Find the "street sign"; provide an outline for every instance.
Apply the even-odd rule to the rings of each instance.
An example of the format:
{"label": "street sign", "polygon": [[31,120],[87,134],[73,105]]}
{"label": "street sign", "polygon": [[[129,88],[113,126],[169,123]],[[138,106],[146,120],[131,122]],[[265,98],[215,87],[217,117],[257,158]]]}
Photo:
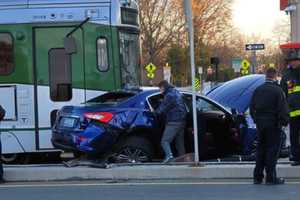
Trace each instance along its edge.
{"label": "street sign", "polygon": [[258,50],[264,50],[265,49],[265,45],[263,44],[246,44],[245,47],[246,51],[253,50],[253,51]]}
{"label": "street sign", "polygon": [[147,71],[148,72],[154,72],[157,68],[153,63],[149,63],[145,68]]}
{"label": "street sign", "polygon": [[242,68],[240,73],[241,73],[242,76],[249,75],[249,69],[244,69]]}
{"label": "street sign", "polygon": [[235,73],[239,73],[241,69],[242,65],[242,59],[238,58],[234,59],[232,61],[232,68],[233,68]]}
{"label": "street sign", "polygon": [[248,70],[250,67],[250,62],[247,60],[246,59],[242,60],[242,61],[241,65],[242,64],[241,68],[244,70]]}
{"label": "street sign", "polygon": [[149,72],[148,74],[147,72],[147,77],[151,79],[152,79],[156,76],[155,75],[153,72]]}
{"label": "street sign", "polygon": [[155,77],[155,73],[153,72],[155,72],[157,68],[153,63],[149,63],[145,68],[148,73],[146,75],[149,79],[153,79]]}

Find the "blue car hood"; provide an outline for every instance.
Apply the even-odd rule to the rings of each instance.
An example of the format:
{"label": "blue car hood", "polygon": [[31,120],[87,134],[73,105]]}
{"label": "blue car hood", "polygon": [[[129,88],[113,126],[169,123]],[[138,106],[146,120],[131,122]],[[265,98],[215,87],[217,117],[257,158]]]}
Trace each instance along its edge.
{"label": "blue car hood", "polygon": [[208,97],[214,100],[224,106],[230,108],[236,109],[239,113],[243,113],[248,109],[254,90],[265,82],[265,76],[263,75],[248,75],[250,76],[246,76],[229,81],[220,86],[213,89],[206,94]]}

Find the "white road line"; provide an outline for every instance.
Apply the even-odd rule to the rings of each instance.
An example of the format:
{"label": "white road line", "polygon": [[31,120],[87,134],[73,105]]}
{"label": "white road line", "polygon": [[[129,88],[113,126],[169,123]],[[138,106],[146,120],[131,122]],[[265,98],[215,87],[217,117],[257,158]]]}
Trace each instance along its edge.
{"label": "white road line", "polygon": [[[21,184],[8,184],[0,185],[0,189],[3,188],[28,188],[32,187],[36,188],[53,187],[78,187],[99,186],[143,186],[164,185],[252,185],[253,183],[249,181],[250,182],[185,182],[171,183],[167,182],[149,183],[60,183],[38,184],[40,183],[34,184],[25,184],[27,183]],[[300,182],[288,182],[285,184],[290,185],[300,185]]]}

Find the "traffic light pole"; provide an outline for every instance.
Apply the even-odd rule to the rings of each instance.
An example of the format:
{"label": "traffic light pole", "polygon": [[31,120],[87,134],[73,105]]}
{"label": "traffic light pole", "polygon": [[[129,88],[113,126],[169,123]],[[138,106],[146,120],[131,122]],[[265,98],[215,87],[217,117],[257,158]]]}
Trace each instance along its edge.
{"label": "traffic light pole", "polygon": [[194,37],[193,22],[193,18],[191,0],[184,0],[184,5],[186,18],[186,22],[188,25],[190,54],[191,67],[192,87],[193,93],[192,97],[193,107],[193,125],[194,129],[193,131],[194,135],[194,139],[195,163],[197,165],[199,165],[199,159],[198,140],[198,127],[197,120],[196,101],[196,90],[195,71],[195,66],[194,47]]}

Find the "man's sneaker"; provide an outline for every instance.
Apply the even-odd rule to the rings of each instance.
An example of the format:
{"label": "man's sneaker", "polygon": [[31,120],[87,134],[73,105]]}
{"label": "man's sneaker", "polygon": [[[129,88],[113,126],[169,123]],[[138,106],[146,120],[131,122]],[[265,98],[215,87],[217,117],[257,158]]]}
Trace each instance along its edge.
{"label": "man's sneaker", "polygon": [[300,161],[291,161],[291,166],[299,166],[300,165]]}
{"label": "man's sneaker", "polygon": [[163,164],[166,164],[172,161],[174,158],[173,156],[169,156],[165,158],[163,162]]}
{"label": "man's sneaker", "polygon": [[285,180],[282,178],[277,178],[273,181],[266,181],[266,185],[280,185],[285,183]]}
{"label": "man's sneaker", "polygon": [[262,180],[260,179],[254,179],[253,182],[253,184],[260,185],[258,184],[262,184]]}

